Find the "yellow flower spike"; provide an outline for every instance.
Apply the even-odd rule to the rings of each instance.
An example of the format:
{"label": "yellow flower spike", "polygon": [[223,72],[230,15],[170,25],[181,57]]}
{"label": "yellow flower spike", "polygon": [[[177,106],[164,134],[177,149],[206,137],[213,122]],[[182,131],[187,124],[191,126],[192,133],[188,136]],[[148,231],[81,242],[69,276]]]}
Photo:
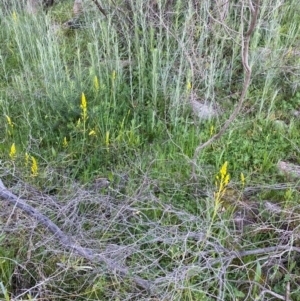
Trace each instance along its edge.
{"label": "yellow flower spike", "polygon": [[223,191],[225,186],[225,182],[223,181],[221,181],[219,185],[219,191],[222,192]]}
{"label": "yellow flower spike", "polygon": [[227,173],[227,168],[228,162],[226,161],[221,168],[220,172],[222,180],[223,179],[224,179]]}
{"label": "yellow flower spike", "polygon": [[87,103],[86,98],[84,93],[82,92],[81,102],[81,106],[80,106],[82,110],[82,115],[81,113],[82,117],[84,124],[88,118],[87,115]]}
{"label": "yellow flower spike", "polygon": [[227,186],[230,180],[230,176],[227,172],[228,162],[226,161],[222,166],[220,170],[218,175],[216,175],[216,179],[215,183],[216,187],[216,191],[214,193],[214,205],[212,213],[212,222],[215,220],[220,209],[222,209],[222,204],[224,200],[224,195],[226,194]]}
{"label": "yellow flower spike", "polygon": [[228,184],[230,179],[230,175],[228,174],[227,174],[224,181],[225,185],[227,185]]}
{"label": "yellow flower spike", "polygon": [[187,86],[187,91],[190,91],[192,89],[192,85],[190,81],[188,81]]}
{"label": "yellow flower spike", "polygon": [[106,134],[105,140],[105,144],[108,150],[109,144],[109,131],[107,131]]}
{"label": "yellow flower spike", "polygon": [[10,149],[9,157],[13,160],[15,159],[16,154],[16,150],[15,143],[13,143]]}
{"label": "yellow flower spike", "polygon": [[12,14],[12,20],[13,18],[14,22],[18,22],[17,21],[18,18],[16,13],[14,10]]}
{"label": "yellow flower spike", "polygon": [[63,142],[63,146],[65,149],[68,145],[68,143],[66,137],[64,137]]}
{"label": "yellow flower spike", "polygon": [[210,128],[210,135],[211,137],[214,133],[214,128],[213,124]]}
{"label": "yellow flower spike", "polygon": [[230,180],[230,176],[227,172],[227,170],[228,162],[226,161],[222,166],[219,172],[219,175],[216,175],[216,180],[215,184],[217,189],[217,191],[214,196],[215,196],[215,204],[219,204],[221,201],[221,199],[225,192],[227,188],[226,186],[227,186]]}
{"label": "yellow flower spike", "polygon": [[36,177],[38,174],[38,167],[36,159],[32,156],[31,157],[32,162],[31,169],[31,173],[33,177]]}
{"label": "yellow flower spike", "polygon": [[99,84],[97,76],[94,76],[94,87],[97,93],[99,90]]}
{"label": "yellow flower spike", "polygon": [[27,168],[29,160],[29,156],[27,152],[25,154],[25,165]]}
{"label": "yellow flower spike", "polygon": [[112,80],[114,81],[116,78],[116,73],[115,69],[112,73]]}
{"label": "yellow flower spike", "polygon": [[96,136],[96,134],[95,130],[91,130],[88,135],[91,136]]}
{"label": "yellow flower spike", "polygon": [[87,104],[85,95],[82,91],[81,104],[81,106],[80,106],[83,111],[85,111],[87,107]]}
{"label": "yellow flower spike", "polygon": [[245,186],[245,177],[243,173],[242,172],[240,176],[241,178],[242,186]]}
{"label": "yellow flower spike", "polygon": [[13,122],[12,124],[11,118],[7,115],[5,115],[7,120],[8,125],[12,128],[14,127]]}

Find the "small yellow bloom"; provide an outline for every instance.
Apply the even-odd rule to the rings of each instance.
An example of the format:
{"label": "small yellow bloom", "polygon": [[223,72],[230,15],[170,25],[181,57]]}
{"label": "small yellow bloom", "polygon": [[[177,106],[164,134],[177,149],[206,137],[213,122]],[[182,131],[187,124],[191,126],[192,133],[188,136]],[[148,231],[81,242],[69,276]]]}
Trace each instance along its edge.
{"label": "small yellow bloom", "polygon": [[192,85],[190,81],[188,81],[187,86],[187,90],[190,91],[192,89]]}
{"label": "small yellow bloom", "polygon": [[241,178],[242,186],[245,186],[245,177],[243,173],[242,172],[240,176]]}
{"label": "small yellow bloom", "polygon": [[97,93],[99,90],[99,84],[97,76],[94,76],[94,87]]}
{"label": "small yellow bloom", "polygon": [[229,183],[230,177],[230,176],[228,173],[225,177],[224,182],[225,186]]}
{"label": "small yellow bloom", "polygon": [[217,196],[218,196],[222,195],[225,191],[228,184],[230,180],[230,176],[227,172],[227,169],[228,163],[227,160],[222,166],[220,170],[219,175],[216,176],[216,180],[215,184],[218,191],[217,192]]}
{"label": "small yellow bloom", "polygon": [[214,133],[214,127],[215,126],[211,125],[210,130],[210,135],[211,137]]}
{"label": "small yellow bloom", "polygon": [[87,106],[86,98],[84,93],[82,92],[81,102],[81,106],[80,106],[83,111],[86,110]]}
{"label": "small yellow bloom", "polygon": [[12,124],[11,118],[7,115],[5,115],[7,120],[8,125],[12,128],[14,127],[13,122]]}
{"label": "small yellow bloom", "polygon": [[14,11],[13,10],[12,17],[15,22],[17,22],[18,17],[17,16],[16,12]]}
{"label": "small yellow bloom", "polygon": [[96,134],[95,130],[91,130],[88,135],[91,136],[96,136]]}
{"label": "small yellow bloom", "polygon": [[86,121],[88,117],[87,116],[87,103],[86,98],[84,93],[82,92],[81,102],[81,106],[80,106],[82,110],[82,117],[84,122]]}
{"label": "small yellow bloom", "polygon": [[10,151],[9,155],[12,160],[14,160],[16,155],[16,150],[15,143],[13,143],[10,149]]}
{"label": "small yellow bloom", "polygon": [[105,144],[108,150],[109,144],[109,131],[106,132]]}
{"label": "small yellow bloom", "polygon": [[27,168],[29,160],[29,156],[27,152],[25,154],[25,165]]}
{"label": "small yellow bloom", "polygon": [[63,142],[63,146],[65,149],[68,145],[68,143],[66,137],[64,137]]}
{"label": "small yellow bloom", "polygon": [[114,81],[116,78],[116,73],[115,69],[112,73],[112,80]]}
{"label": "small yellow bloom", "polygon": [[228,162],[226,161],[222,166],[220,171],[221,177],[221,179],[224,179],[227,173],[227,168]]}
{"label": "small yellow bloom", "polygon": [[31,173],[33,177],[37,176],[38,174],[38,167],[36,159],[32,156],[31,157],[32,162],[31,169]]}

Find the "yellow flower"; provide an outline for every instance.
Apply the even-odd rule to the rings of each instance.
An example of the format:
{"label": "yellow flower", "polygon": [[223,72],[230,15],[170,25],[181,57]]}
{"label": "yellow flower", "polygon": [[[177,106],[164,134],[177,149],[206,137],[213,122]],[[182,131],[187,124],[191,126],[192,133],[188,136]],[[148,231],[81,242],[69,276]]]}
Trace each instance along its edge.
{"label": "yellow flower", "polygon": [[221,199],[225,192],[230,179],[230,175],[227,173],[227,169],[228,163],[227,160],[222,166],[220,170],[219,175],[216,176],[216,183],[217,193],[216,191],[214,195],[215,199],[215,203],[216,207],[218,207],[221,201]]}
{"label": "yellow flower", "polygon": [[25,154],[25,165],[27,168],[29,160],[29,156],[27,152]]}
{"label": "yellow flower", "polygon": [[112,80],[114,81],[116,78],[116,73],[115,69],[112,73]]}
{"label": "yellow flower", "polygon": [[217,186],[219,186],[219,191],[222,192],[225,188],[229,182],[230,178],[230,176],[231,175],[227,174],[227,170],[228,162],[226,161],[222,166],[220,170],[220,178],[217,174],[216,178],[218,182],[217,181]]}
{"label": "yellow flower", "polygon": [[245,186],[245,178],[243,173],[242,172],[240,176],[241,178],[242,186]]}
{"label": "yellow flower", "polygon": [[97,76],[94,76],[94,86],[97,93],[99,90],[99,84]]}
{"label": "yellow flower", "polygon": [[38,167],[36,159],[32,156],[31,157],[32,162],[31,169],[31,173],[33,177],[37,176],[38,174]]}
{"label": "yellow flower", "polygon": [[96,136],[96,134],[95,130],[91,130],[89,133],[89,136]]}
{"label": "yellow flower", "polygon": [[224,179],[227,173],[227,168],[228,162],[226,161],[222,166],[220,172],[221,176],[221,180]]}
{"label": "yellow flower", "polygon": [[82,92],[81,102],[81,106],[80,106],[82,110],[82,115],[84,123],[87,119],[87,103],[86,98],[84,93]]}
{"label": "yellow flower", "polygon": [[7,120],[8,125],[12,128],[14,127],[13,122],[12,124],[11,118],[7,115],[5,115]]}
{"label": "yellow flower", "polygon": [[214,133],[214,127],[215,126],[211,125],[210,130],[210,135],[211,137]]}
{"label": "yellow flower", "polygon": [[86,98],[84,93],[82,91],[81,103],[81,107],[83,111],[86,110],[87,106]]}
{"label": "yellow flower", "polygon": [[16,12],[14,11],[13,10],[12,17],[15,22],[17,22],[18,17],[17,16]]}
{"label": "yellow flower", "polygon": [[190,81],[188,81],[187,86],[187,90],[190,91],[192,87],[192,85]]}
{"label": "yellow flower", "polygon": [[66,137],[64,137],[63,142],[63,146],[65,149],[68,145],[68,143]]}
{"label": "yellow flower", "polygon": [[16,155],[16,150],[15,143],[13,143],[10,149],[10,151],[9,155],[12,160],[14,160]]}
{"label": "yellow flower", "polygon": [[109,151],[108,146],[109,148],[109,131],[107,131],[106,134],[105,140],[105,144],[106,146],[108,151]]}

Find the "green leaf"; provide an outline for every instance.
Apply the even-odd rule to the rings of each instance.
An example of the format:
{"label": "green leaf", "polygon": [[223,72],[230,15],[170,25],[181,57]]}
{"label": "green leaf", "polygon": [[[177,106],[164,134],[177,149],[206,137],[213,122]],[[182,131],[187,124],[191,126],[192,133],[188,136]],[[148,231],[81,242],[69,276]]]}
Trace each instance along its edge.
{"label": "green leaf", "polygon": [[257,264],[255,274],[254,281],[259,283],[261,279],[262,272],[260,263],[258,261]]}

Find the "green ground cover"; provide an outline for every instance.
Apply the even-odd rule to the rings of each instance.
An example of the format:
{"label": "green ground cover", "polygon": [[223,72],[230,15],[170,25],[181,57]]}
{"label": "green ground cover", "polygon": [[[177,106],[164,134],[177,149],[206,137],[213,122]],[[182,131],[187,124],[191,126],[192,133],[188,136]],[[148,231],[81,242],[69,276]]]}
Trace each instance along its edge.
{"label": "green ground cover", "polygon": [[[35,15],[26,13],[18,0],[0,6],[0,178],[8,189],[45,214],[80,245],[94,250],[130,271],[124,276],[101,263],[90,262],[65,248],[32,218],[1,200],[0,232],[0,298],[7,300],[272,300],[299,300],[299,248],[300,110],[300,41],[299,37],[300,11],[298,1],[266,0],[260,4],[257,23],[249,46],[249,64],[252,70],[251,82],[241,110],[222,136],[200,152],[196,159],[196,178],[191,175],[195,149],[219,131],[238,103],[243,86],[245,71],[242,64],[242,39],[251,18],[249,1],[230,1],[228,7],[221,1],[138,1],[106,1],[107,18],[102,15],[92,1],[86,0],[84,13],[80,18],[80,28],[73,30],[60,25],[71,18],[72,1],[62,1],[45,12]],[[218,107],[218,115],[207,119],[196,116],[190,102],[193,98]],[[152,288],[148,291],[136,284],[136,276],[151,282]],[[283,160],[293,171],[277,168]],[[104,179],[110,181],[110,185],[100,185]]]}

